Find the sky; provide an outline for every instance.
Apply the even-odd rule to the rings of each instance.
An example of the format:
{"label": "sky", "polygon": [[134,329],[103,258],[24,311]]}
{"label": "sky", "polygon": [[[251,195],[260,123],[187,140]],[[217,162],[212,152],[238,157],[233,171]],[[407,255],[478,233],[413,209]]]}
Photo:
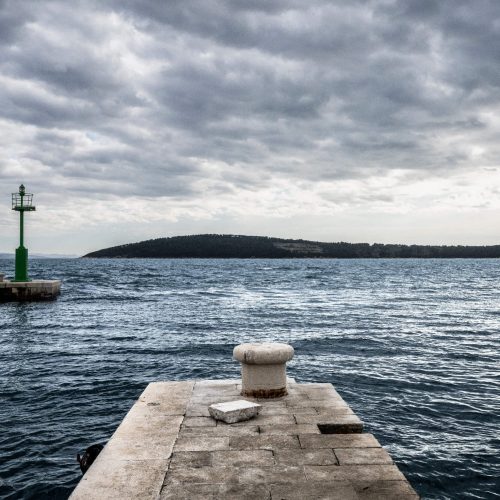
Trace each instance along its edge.
{"label": "sky", "polygon": [[18,213],[11,211],[10,197],[22,181],[33,196],[37,211],[26,215],[27,247],[34,253],[80,254],[110,246],[164,236],[207,233],[248,234],[330,241],[435,244],[500,244],[500,2],[496,0],[307,0],[138,0],[0,0],[0,252],[11,252],[18,244]]}

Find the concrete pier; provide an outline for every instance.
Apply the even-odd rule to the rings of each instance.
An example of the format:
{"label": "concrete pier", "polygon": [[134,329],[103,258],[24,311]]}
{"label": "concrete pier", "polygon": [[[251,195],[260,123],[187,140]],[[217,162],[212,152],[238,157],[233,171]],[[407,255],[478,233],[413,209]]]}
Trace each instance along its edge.
{"label": "concrete pier", "polygon": [[24,282],[17,282],[0,279],[0,302],[23,301],[34,301],[55,300],[60,293],[61,285],[61,280],[35,280]]}
{"label": "concrete pier", "polygon": [[241,399],[241,380],[213,380],[174,382],[157,382],[149,384],[72,494],[70,500],[139,499],[252,499],[278,499],[282,500],[327,499],[352,500],[356,499],[413,500],[419,497],[373,435],[363,432],[363,424],[330,384],[299,384],[288,378],[288,396],[274,399],[246,399],[263,405],[260,413],[255,419],[228,425],[210,418],[208,408],[210,404]]}

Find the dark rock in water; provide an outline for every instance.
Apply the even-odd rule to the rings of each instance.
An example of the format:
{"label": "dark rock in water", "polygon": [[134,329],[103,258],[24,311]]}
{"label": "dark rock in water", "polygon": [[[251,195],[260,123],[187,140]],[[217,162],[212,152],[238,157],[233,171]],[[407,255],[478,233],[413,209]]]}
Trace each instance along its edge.
{"label": "dark rock in water", "polygon": [[85,474],[102,450],[104,446],[100,444],[94,444],[87,448],[83,455],[77,454],[77,460],[80,465],[81,470],[83,475]]}

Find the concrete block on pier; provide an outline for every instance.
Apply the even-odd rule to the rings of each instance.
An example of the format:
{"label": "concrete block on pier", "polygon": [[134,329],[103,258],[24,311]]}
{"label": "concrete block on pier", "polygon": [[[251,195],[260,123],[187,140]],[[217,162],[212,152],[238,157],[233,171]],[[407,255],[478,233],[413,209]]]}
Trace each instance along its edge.
{"label": "concrete block on pier", "polygon": [[236,400],[238,401],[233,401],[210,405],[209,408],[210,415],[215,419],[230,424],[248,420],[258,415],[262,405],[244,400]]}

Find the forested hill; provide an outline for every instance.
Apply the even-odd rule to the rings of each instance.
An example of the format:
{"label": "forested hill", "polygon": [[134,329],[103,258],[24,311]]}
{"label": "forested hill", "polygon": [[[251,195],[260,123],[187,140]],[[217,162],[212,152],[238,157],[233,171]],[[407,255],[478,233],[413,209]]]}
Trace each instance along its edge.
{"label": "forested hill", "polygon": [[108,248],[86,254],[85,258],[312,258],[478,258],[500,258],[500,245],[490,246],[436,246],[356,243],[331,243],[253,236],[206,234],[155,239]]}

